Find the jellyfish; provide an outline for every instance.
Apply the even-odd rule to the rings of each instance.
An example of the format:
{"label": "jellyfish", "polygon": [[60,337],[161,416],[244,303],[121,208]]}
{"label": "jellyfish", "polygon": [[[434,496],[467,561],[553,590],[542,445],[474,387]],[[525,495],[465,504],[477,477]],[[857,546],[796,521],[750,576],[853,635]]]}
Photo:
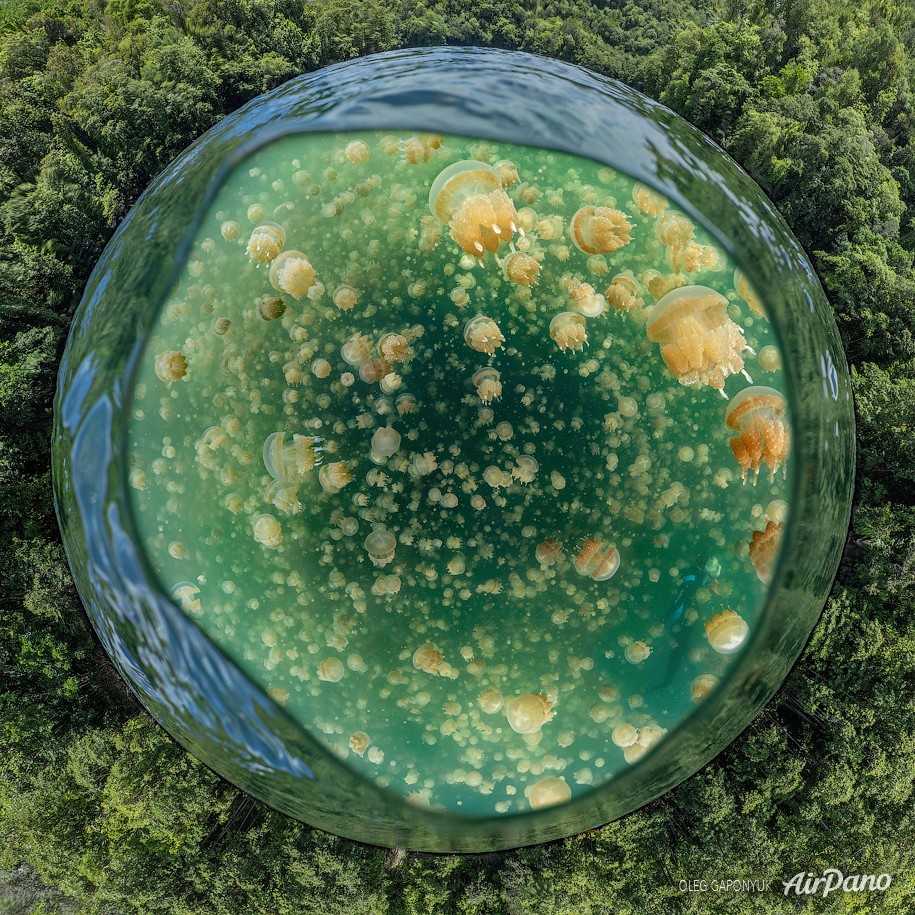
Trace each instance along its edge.
{"label": "jellyfish", "polygon": [[253,229],[246,247],[246,251],[250,259],[260,264],[269,264],[280,254],[285,244],[286,238],[285,230],[277,224],[268,222],[257,226]]}
{"label": "jellyfish", "polygon": [[359,756],[363,756],[368,747],[369,741],[368,735],[360,731],[352,734],[348,743],[350,749]]}
{"label": "jellyfish", "polygon": [[730,445],[741,468],[743,481],[746,482],[749,470],[755,472],[754,485],[764,460],[768,466],[772,478],[786,460],[790,445],[790,432],[783,419],[786,404],[783,395],[774,389],[762,386],[752,386],[744,389],[732,398],[725,413],[725,419],[728,427],[738,432],[730,441]]}
{"label": "jellyfish", "polygon": [[587,337],[584,318],[579,314],[572,312],[561,312],[554,317],[550,324],[549,333],[562,352],[568,349],[575,350],[580,349],[587,341]]}
{"label": "jellyfish", "polygon": [[302,508],[298,500],[298,483],[281,480],[274,480],[267,488],[264,496],[266,501],[285,514],[295,514]]}
{"label": "jellyfish", "polygon": [[509,243],[518,229],[517,214],[513,203],[503,189],[499,172],[488,164],[473,160],[462,160],[448,166],[437,176],[430,189],[429,204],[431,211],[441,223],[449,225],[451,237],[466,253],[481,258],[487,251],[496,252],[501,242]]}
{"label": "jellyfish", "polygon": [[252,520],[252,527],[255,540],[267,547],[273,549],[278,548],[282,541],[283,537],[282,529],[278,521],[273,515],[267,514],[258,514]]}
{"label": "jellyfish", "polygon": [[476,390],[481,403],[488,404],[494,399],[500,398],[502,393],[502,384],[500,380],[500,373],[495,369],[491,367],[484,367],[475,372],[472,378],[472,382]]}
{"label": "jellyfish", "polygon": [[333,301],[337,308],[343,311],[350,311],[358,303],[358,292],[350,285],[344,284],[336,288],[333,294]]}
{"label": "jellyfish", "polygon": [[629,723],[624,723],[614,728],[611,734],[611,740],[617,746],[624,749],[637,743],[639,735],[639,730]]}
{"label": "jellyfish", "polygon": [[576,312],[588,318],[598,317],[605,309],[607,302],[604,296],[596,292],[592,285],[580,281],[571,286],[568,291]]}
{"label": "jellyfish", "polygon": [[749,556],[759,580],[765,584],[770,584],[772,577],[772,567],[778,551],[783,529],[783,523],[769,520],[764,531],[754,531],[749,546]]}
{"label": "jellyfish", "polygon": [[545,566],[554,566],[561,556],[562,552],[562,547],[555,539],[548,539],[538,544],[535,550],[535,557],[538,563]]}
{"label": "jellyfish", "polygon": [[428,642],[417,648],[413,655],[412,659],[413,667],[420,671],[434,675],[437,675],[444,659],[443,654],[431,643]]}
{"label": "jellyfish", "polygon": [[738,294],[754,312],[765,317],[765,309],[759,296],[742,271],[737,267],[734,272],[733,280],[734,288]]}
{"label": "jellyfish", "polygon": [[343,677],[345,673],[345,669],[343,664],[337,657],[332,657],[326,659],[320,663],[317,669],[317,674],[320,680],[327,682],[339,682]]}
{"label": "jellyfish", "polygon": [[566,802],[571,798],[571,788],[562,777],[548,776],[525,788],[525,795],[532,809],[539,809],[552,806]]}
{"label": "jellyfish", "polygon": [[714,615],[705,625],[706,636],[712,648],[722,654],[731,654],[737,652],[743,645],[749,633],[749,628],[746,622],[735,611],[725,610],[718,614]]}
{"label": "jellyfish", "polygon": [[263,459],[266,470],[274,479],[292,482],[312,469],[316,462],[316,438],[295,434],[291,442],[287,442],[286,433],[277,431],[266,438],[263,448]]}
{"label": "jellyfish", "polygon": [[341,348],[341,356],[348,365],[359,366],[369,360],[373,344],[371,338],[360,333],[355,333]]}
{"label": "jellyfish", "polygon": [[378,345],[379,355],[385,360],[391,363],[398,363],[410,358],[412,351],[408,341],[403,335],[396,333],[386,333],[380,339]]}
{"label": "jellyfish", "polygon": [[[377,457],[383,460],[393,455],[399,450],[401,442],[401,437],[399,433],[391,427],[384,427],[376,430],[371,439],[371,450],[373,457]],[[376,461],[377,464],[382,461]]]}
{"label": "jellyfish", "polygon": [[485,713],[492,714],[501,710],[503,706],[503,698],[498,689],[490,688],[481,693],[476,699],[480,707]]}
{"label": "jellyfish", "polygon": [[300,251],[290,249],[277,256],[272,262],[270,267],[269,278],[271,285],[278,291],[285,292],[297,300],[308,293],[317,283],[317,271],[305,255]]}
{"label": "jellyfish", "polygon": [[368,145],[363,140],[352,140],[345,146],[344,154],[347,160],[353,164],[363,164],[369,158],[370,152]]}
{"label": "jellyfish", "polygon": [[569,226],[569,234],[578,249],[589,255],[611,253],[628,244],[630,240],[631,225],[622,211],[608,207],[594,206],[585,206],[578,210],[573,216]]}
{"label": "jellyfish", "polygon": [[657,302],[648,315],[646,330],[649,340],[660,344],[662,357],[669,371],[683,385],[707,384],[723,393],[724,382],[729,375],[745,371],[741,352],[749,348],[739,326],[730,319],[727,313],[728,300],[722,295],[706,286],[691,285],[675,289],[667,293]]}
{"label": "jellyfish", "polygon": [[393,561],[396,545],[396,538],[388,531],[382,527],[372,531],[365,539],[364,546],[372,563],[377,567],[382,567]]}
{"label": "jellyfish", "polygon": [[539,464],[536,459],[529,455],[521,455],[517,460],[516,466],[512,468],[511,474],[512,478],[523,484],[529,484],[533,481],[539,469]]}
{"label": "jellyfish", "polygon": [[171,590],[171,598],[186,612],[196,614],[201,613],[201,601],[199,600],[200,588],[196,585],[190,582],[182,582],[175,585]]}
{"label": "jellyfish", "polygon": [[178,381],[187,375],[187,360],[183,353],[175,350],[158,354],[155,359],[155,373],[160,380],[167,383]]}
{"label": "jellyfish", "polygon": [[324,491],[330,494],[336,494],[352,480],[352,476],[345,462],[333,462],[321,467],[319,471],[319,481]]}
{"label": "jellyfish", "polygon": [[610,284],[604,292],[604,297],[608,305],[620,312],[630,311],[641,306],[643,302],[640,296],[642,291],[641,286],[630,271],[623,271],[613,277]]}
{"label": "jellyfish", "polygon": [[620,556],[618,551],[613,545],[605,546],[600,540],[588,539],[583,545],[573,561],[576,571],[581,575],[590,578],[595,581],[604,581],[612,577],[619,570]]}
{"label": "jellyfish", "polygon": [[692,701],[697,703],[701,701],[717,686],[719,681],[717,677],[711,674],[702,674],[693,679],[691,686],[691,697]]}
{"label": "jellyfish", "polygon": [[627,661],[633,664],[639,664],[648,658],[651,653],[651,648],[643,641],[635,641],[627,645],[624,653]]}
{"label": "jellyfish", "polygon": [[491,318],[483,315],[477,315],[466,323],[464,331],[464,339],[468,346],[477,351],[491,355],[504,343],[505,338],[498,326]]}
{"label": "jellyfish", "polygon": [[658,192],[648,187],[640,182],[636,182],[633,187],[632,194],[632,199],[644,215],[652,217],[660,216],[664,212],[668,206],[668,201],[666,197]]}
{"label": "jellyfish", "polygon": [[691,220],[683,214],[676,211],[669,211],[660,216],[655,225],[655,235],[664,245],[677,250],[685,248],[693,239],[695,227]]}
{"label": "jellyfish", "polygon": [[542,726],[554,717],[553,704],[541,693],[519,695],[505,702],[505,711],[510,727],[517,733],[525,735],[538,733]]}
{"label": "jellyfish", "polygon": [[521,251],[515,251],[505,257],[500,263],[505,278],[515,285],[530,287],[535,285],[541,269],[540,263],[531,255]]}

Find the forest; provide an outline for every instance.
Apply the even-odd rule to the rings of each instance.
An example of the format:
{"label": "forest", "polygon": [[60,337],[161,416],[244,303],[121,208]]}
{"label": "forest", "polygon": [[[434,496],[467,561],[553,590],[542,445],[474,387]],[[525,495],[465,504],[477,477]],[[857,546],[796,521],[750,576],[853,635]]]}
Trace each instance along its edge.
{"label": "forest", "polygon": [[[614,915],[652,913],[912,912],[915,908],[915,85],[915,6],[907,0],[453,0],[6,0],[0,11],[0,603],[0,913],[168,913],[172,915],[388,915]],[[293,822],[236,790],[173,742],[136,702],[100,648],[73,587],[55,519],[50,482],[51,407],[58,362],[88,274],[119,223],[153,177],[196,137],[243,103],[298,74],[349,58],[393,48],[446,44],[494,46],[561,58],[627,82],[684,116],[723,147],[767,192],[808,252],[835,313],[853,375],[858,435],[858,477],[851,531],[836,583],[814,634],[782,689],[738,739],[690,780],[629,816],[561,842],[483,856],[428,855],[360,845]],[[826,869],[893,876],[886,892],[785,899],[780,881]],[[683,892],[681,880],[773,877],[773,891],[755,894]]]}

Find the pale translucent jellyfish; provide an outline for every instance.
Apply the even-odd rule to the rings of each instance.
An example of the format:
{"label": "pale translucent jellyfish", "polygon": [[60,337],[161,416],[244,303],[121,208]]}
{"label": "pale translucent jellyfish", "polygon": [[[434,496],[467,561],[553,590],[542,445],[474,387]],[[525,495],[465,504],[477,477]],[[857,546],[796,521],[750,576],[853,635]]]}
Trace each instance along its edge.
{"label": "pale translucent jellyfish", "polygon": [[516,164],[506,158],[495,162],[494,167],[500,178],[503,187],[508,187],[519,182],[520,178]]}
{"label": "pale translucent jellyfish", "polygon": [[689,218],[677,211],[670,211],[662,215],[658,220],[655,227],[656,237],[666,246],[678,249],[685,248],[692,240],[695,227]]}
{"label": "pale translucent jellyfish", "polygon": [[641,296],[642,288],[632,273],[628,271],[623,271],[612,278],[611,282],[605,291],[604,296],[608,305],[618,311],[627,312],[642,306],[643,302]]}
{"label": "pale translucent jellyfish", "polygon": [[169,383],[179,380],[187,375],[187,360],[183,353],[175,350],[158,354],[155,359],[155,371],[157,376],[161,381]]}
{"label": "pale translucent jellyfish", "polygon": [[759,350],[758,359],[761,368],[767,372],[774,372],[779,370],[782,366],[781,354],[776,346],[768,345]]}
{"label": "pale translucent jellyfish", "polygon": [[408,341],[403,335],[396,333],[386,333],[380,339],[378,345],[379,355],[385,360],[391,363],[397,363],[409,359],[412,354],[412,351]]}
{"label": "pale translucent jellyfish", "polygon": [[345,462],[335,462],[322,466],[319,470],[319,481],[324,491],[330,494],[334,494],[338,492],[352,480],[352,476]]}
{"label": "pale translucent jellyfish", "polygon": [[577,248],[588,255],[612,253],[630,242],[631,225],[623,212],[614,208],[595,206],[585,206],[578,210],[572,218],[569,228],[569,234]]}
{"label": "pale translucent jellyfish", "polygon": [[535,550],[535,558],[541,565],[548,566],[554,566],[561,556],[562,552],[562,547],[555,539],[548,539],[538,544]]}
{"label": "pale translucent jellyfish", "polygon": [[481,258],[486,251],[496,252],[501,242],[508,243],[518,229],[518,217],[513,203],[502,188],[501,178],[497,170],[485,163],[473,160],[462,160],[448,166],[437,176],[430,189],[429,205],[432,212],[440,222],[449,225],[451,238],[467,253]]}
{"label": "pale translucent jellyfish", "polygon": [[267,488],[265,492],[265,500],[279,510],[287,514],[295,514],[302,508],[298,500],[298,483],[275,479]]}
{"label": "pale translucent jellyfish", "polygon": [[605,297],[597,292],[589,283],[575,283],[569,290],[569,295],[572,301],[574,310],[584,316],[590,318],[598,317],[604,310],[607,303]]}
{"label": "pale translucent jellyfish", "polygon": [[311,370],[315,377],[322,379],[326,378],[331,374],[332,367],[326,359],[320,358],[312,362]]}
{"label": "pale translucent jellyfish", "polygon": [[539,809],[552,806],[566,802],[571,798],[571,789],[564,779],[560,777],[548,776],[525,788],[525,794],[532,809]]}
{"label": "pale translucent jellyfish", "polygon": [[744,300],[753,311],[762,316],[765,316],[765,310],[760,297],[741,270],[738,267],[734,272],[733,280],[735,289],[740,297]]}
{"label": "pale translucent jellyfish", "polygon": [[750,470],[755,472],[754,484],[764,460],[768,466],[772,478],[785,461],[790,447],[790,432],[783,420],[786,405],[784,396],[774,389],[762,386],[753,386],[740,391],[730,402],[724,415],[728,427],[738,432],[729,442],[741,468],[744,482]]}
{"label": "pale translucent jellyfish", "polygon": [[250,259],[261,264],[271,263],[281,252],[286,240],[285,230],[280,226],[274,223],[265,223],[255,227],[252,231],[246,247],[246,251]]}
{"label": "pale translucent jellyfish", "polygon": [[417,402],[415,396],[409,393],[403,393],[397,397],[395,404],[396,409],[399,415],[411,414],[415,412],[417,407]]}
{"label": "pale translucent jellyfish", "polygon": [[263,459],[266,470],[274,479],[292,482],[312,469],[316,461],[315,438],[296,434],[288,441],[286,432],[276,432],[266,438],[263,448]]}
{"label": "pale translucent jellyfish", "polygon": [[522,694],[505,702],[505,712],[510,727],[519,734],[535,734],[554,716],[553,705],[543,694]]}
{"label": "pale translucent jellyfish", "polygon": [[296,299],[300,299],[304,295],[308,295],[309,290],[318,283],[318,271],[312,266],[311,261],[300,251],[290,250],[282,252],[270,266],[270,285],[279,292],[284,292]]}
{"label": "pale translucent jellyfish", "polygon": [[277,548],[281,544],[283,537],[282,529],[278,521],[273,515],[267,514],[258,514],[252,520],[252,527],[255,540],[267,547],[273,549]]}
{"label": "pale translucent jellyfish", "polygon": [[654,306],[648,316],[646,327],[648,339],[660,344],[662,357],[670,373],[683,385],[706,384],[720,391],[724,386],[725,379],[730,375],[745,370],[741,354],[748,346],[740,328],[727,315],[728,299],[707,286],[693,285],[678,288],[666,293]]}
{"label": "pale translucent jellyfish", "polygon": [[381,391],[386,394],[391,394],[400,389],[403,380],[401,375],[393,372],[389,372],[384,375],[379,383]]}
{"label": "pale translucent jellyfish", "polygon": [[201,603],[198,596],[200,593],[200,588],[196,585],[190,582],[182,582],[175,585],[171,590],[171,598],[186,612],[194,614],[201,614]]}
{"label": "pale translucent jellyfish", "polygon": [[342,311],[350,311],[358,303],[358,292],[350,285],[344,284],[336,288],[333,294],[333,301],[336,307]]}
{"label": "pale translucent jellyfish", "polygon": [[346,146],[344,152],[346,159],[353,164],[362,164],[366,162],[370,154],[369,146],[363,141],[356,139],[349,142]]}
{"label": "pale translucent jellyfish", "polygon": [[648,748],[639,743],[635,743],[623,749],[624,758],[627,763],[632,764],[642,757],[647,753]]}
{"label": "pale translucent jellyfish", "polygon": [[523,484],[529,484],[533,481],[539,469],[539,464],[533,456],[525,455],[521,455],[517,460],[516,466],[512,469],[511,474],[512,478]]}
{"label": "pale translucent jellyfish", "polygon": [[355,366],[360,366],[370,359],[373,344],[371,338],[360,333],[355,333],[341,348],[341,356],[347,364]]}
{"label": "pale translucent jellyfish", "polygon": [[706,636],[712,648],[722,654],[729,654],[734,653],[742,647],[749,633],[749,626],[736,612],[729,610],[725,610],[718,614],[714,615],[705,625]]}
{"label": "pale translucent jellyfish", "polygon": [[363,756],[369,744],[369,736],[365,733],[360,731],[352,734],[348,743],[350,749],[359,756]]}
{"label": "pale translucent jellyfish", "polygon": [[286,306],[284,302],[281,298],[270,295],[264,295],[258,302],[257,312],[260,319],[267,321],[277,320],[282,317],[286,310]]}
{"label": "pale translucent jellyfish", "polygon": [[492,319],[484,315],[478,315],[467,321],[464,330],[464,339],[467,345],[476,351],[492,355],[506,340],[498,326]]}
{"label": "pale translucent jellyfish", "polygon": [[222,237],[227,241],[233,241],[237,239],[240,231],[240,228],[237,222],[230,220],[223,222],[220,227]]}
{"label": "pale translucent jellyfish", "polygon": [[700,702],[717,686],[719,681],[717,677],[711,674],[702,674],[693,679],[691,686],[691,697],[694,702]]}
{"label": "pale translucent jellyfish", "polygon": [[667,733],[667,730],[659,725],[649,723],[639,729],[638,744],[647,749],[655,745],[662,740]]}
{"label": "pale translucent jellyfish", "polygon": [[493,400],[501,397],[502,391],[502,384],[500,380],[500,373],[495,369],[491,367],[484,367],[475,372],[471,379],[481,403],[488,404]]}
{"label": "pale translucent jellyfish", "polygon": [[396,539],[393,534],[383,528],[377,528],[368,535],[364,543],[365,549],[375,567],[382,567],[393,561],[396,545]]}
{"label": "pale translucent jellyfish", "polygon": [[633,187],[632,194],[632,198],[643,214],[652,217],[660,216],[667,208],[669,204],[667,198],[660,193],[648,187],[640,182],[636,182]]}
{"label": "pale translucent jellyfish", "polygon": [[749,546],[749,557],[761,582],[767,584],[771,583],[773,567],[778,551],[783,529],[783,523],[769,520],[764,531],[754,531]]}
{"label": "pale translucent jellyfish", "polygon": [[552,320],[549,327],[549,335],[563,352],[568,349],[575,350],[580,349],[588,341],[585,326],[585,321],[582,315],[571,312],[563,312],[556,315]]}
{"label": "pale translucent jellyfish", "polygon": [[486,483],[494,488],[503,485],[503,471],[495,465],[490,465],[483,471],[483,478]]}
{"label": "pale translucent jellyfish", "polygon": [[336,657],[331,657],[321,662],[317,669],[317,674],[320,680],[328,682],[339,682],[343,677],[345,673],[345,669],[343,663]]}
{"label": "pale translucent jellyfish", "polygon": [[618,747],[625,748],[636,744],[638,740],[639,732],[632,724],[625,723],[616,727],[611,734],[611,740]]}
{"label": "pale translucent jellyfish", "polygon": [[575,568],[578,573],[595,581],[604,581],[612,577],[619,570],[620,558],[618,550],[612,545],[604,545],[601,541],[592,539],[585,542],[573,561]]}
{"label": "pale translucent jellyfish", "polygon": [[399,450],[401,443],[401,437],[399,433],[391,427],[384,427],[376,430],[371,439],[371,448],[374,453],[382,458],[386,458],[391,456]]}
{"label": "pale translucent jellyfish", "polygon": [[540,263],[532,256],[522,251],[517,251],[508,255],[500,262],[505,278],[515,285],[530,287],[535,285],[541,269]]}
{"label": "pale translucent jellyfish", "polygon": [[477,701],[480,707],[485,713],[492,714],[500,711],[503,705],[503,698],[498,689],[491,688],[484,691],[478,696]]}
{"label": "pale translucent jellyfish", "polygon": [[651,653],[651,648],[643,641],[635,641],[627,645],[624,653],[627,661],[633,664],[639,664],[648,658]]}
{"label": "pale translucent jellyfish", "polygon": [[424,452],[426,453],[416,455],[411,464],[411,468],[414,473],[419,476],[424,476],[429,474],[436,470],[438,466],[437,460],[432,452]]}
{"label": "pale translucent jellyfish", "polygon": [[430,674],[437,675],[444,659],[442,653],[431,643],[426,643],[415,650],[412,659],[413,666],[418,670]]}

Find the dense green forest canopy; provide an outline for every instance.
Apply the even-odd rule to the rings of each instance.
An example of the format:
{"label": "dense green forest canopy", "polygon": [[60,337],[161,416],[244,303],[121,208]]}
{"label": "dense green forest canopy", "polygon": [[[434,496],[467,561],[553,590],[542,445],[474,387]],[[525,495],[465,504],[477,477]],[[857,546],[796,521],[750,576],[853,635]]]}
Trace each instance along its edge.
{"label": "dense green forest canopy", "polygon": [[[915,907],[915,350],[915,7],[907,0],[554,0],[399,0],[110,0],[11,0],[0,6],[0,531],[0,875],[0,912],[205,913],[461,913],[467,915],[795,911],[777,890],[756,896],[683,893],[678,880],[734,877],[787,879],[798,871],[893,874],[892,887],[878,898],[849,894],[805,902],[805,911],[908,913]],[[727,751],[674,791],[628,817],[583,835],[541,847],[473,858],[396,853],[344,841],[290,821],[239,793],[174,744],[133,701],[91,634],[70,579],[52,510],[49,463],[50,409],[57,362],[84,284],[105,243],[145,186],[185,146],[229,111],[296,74],[354,56],[402,46],[445,44],[499,45],[559,57],[624,80],[683,114],[731,153],[766,190],[809,252],[834,309],[853,371],[859,434],[859,480],[851,537],[833,593],[805,653],[779,695]]]}

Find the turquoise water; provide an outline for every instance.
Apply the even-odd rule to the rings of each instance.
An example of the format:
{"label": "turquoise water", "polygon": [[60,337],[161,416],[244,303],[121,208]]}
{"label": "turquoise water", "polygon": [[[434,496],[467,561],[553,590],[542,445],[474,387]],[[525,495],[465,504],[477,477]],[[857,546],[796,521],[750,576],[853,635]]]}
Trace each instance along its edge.
{"label": "turquoise water", "polygon": [[[752,385],[786,391],[778,351],[761,306],[712,239],[621,174],[589,160],[527,147],[448,136],[356,134],[290,136],[253,154],[226,182],[203,219],[183,278],[165,304],[136,376],[129,431],[135,521],[158,579],[208,635],[286,710],[358,771],[418,803],[478,814],[517,812],[583,793],[633,764],[682,722],[740,655],[716,652],[709,638],[747,644],[764,594],[765,567],[748,556],[754,530],[776,532],[788,509],[783,471],[741,474],[726,419],[730,399]],[[724,298],[725,327],[745,368],[681,383],[661,353],[651,309],[673,289],[698,286]],[[487,163],[504,197],[488,198],[499,233],[481,228],[482,253],[473,248],[473,220],[447,225],[430,209],[430,189],[449,164]],[[612,212],[611,252],[589,255],[574,243],[584,206]],[[585,327],[586,341],[550,335],[557,314],[599,311],[601,295],[610,300],[599,315],[564,320]],[[501,390],[481,387],[483,368],[496,369]]]}

